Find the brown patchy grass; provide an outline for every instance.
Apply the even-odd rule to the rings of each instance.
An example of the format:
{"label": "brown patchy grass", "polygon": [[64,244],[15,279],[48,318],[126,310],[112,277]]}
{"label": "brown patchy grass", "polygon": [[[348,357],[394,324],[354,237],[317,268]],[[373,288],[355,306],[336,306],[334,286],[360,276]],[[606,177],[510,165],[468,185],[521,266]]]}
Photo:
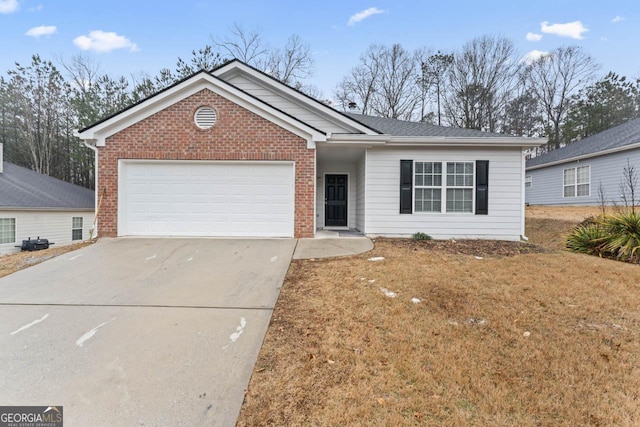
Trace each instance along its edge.
{"label": "brown patchy grass", "polygon": [[10,254],[0,256],[0,277],[4,277],[17,271],[37,264],[52,258],[78,249],[94,243],[94,240],[69,245],[59,246],[51,246],[50,248],[39,251],[27,252],[21,252]]}
{"label": "brown patchy grass", "polygon": [[[376,425],[511,426],[640,425],[640,270],[638,266],[531,245],[503,242],[415,242],[408,240],[378,239],[374,251],[358,256],[324,260],[292,261],[245,398],[238,425]],[[380,288],[398,293],[396,298],[388,298]],[[376,255],[386,258],[381,261],[367,261]],[[531,240],[541,237],[529,229]],[[563,231],[565,223],[554,229]]]}

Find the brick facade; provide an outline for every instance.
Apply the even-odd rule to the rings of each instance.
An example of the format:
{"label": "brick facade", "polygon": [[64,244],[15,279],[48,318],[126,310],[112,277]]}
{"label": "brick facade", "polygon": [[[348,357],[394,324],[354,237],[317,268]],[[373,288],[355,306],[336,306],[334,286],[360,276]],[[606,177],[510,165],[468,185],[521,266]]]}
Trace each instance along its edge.
{"label": "brick facade", "polygon": [[[105,146],[98,148],[98,195],[105,191],[99,214],[99,234],[105,237],[117,237],[118,175],[118,159],[194,160],[286,160],[295,162],[295,220],[294,229],[295,237],[312,237],[314,233],[314,174],[315,150],[307,148],[306,140],[241,107],[209,90],[205,89],[107,138]],[[195,111],[202,106],[211,106],[217,111],[217,123],[211,128],[205,131],[196,126],[193,119]]]}

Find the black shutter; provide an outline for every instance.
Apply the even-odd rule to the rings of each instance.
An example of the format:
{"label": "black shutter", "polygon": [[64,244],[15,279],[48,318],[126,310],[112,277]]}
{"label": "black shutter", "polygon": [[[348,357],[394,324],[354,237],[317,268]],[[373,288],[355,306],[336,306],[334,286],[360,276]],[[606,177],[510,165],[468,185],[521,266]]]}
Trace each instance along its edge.
{"label": "black shutter", "polygon": [[489,164],[489,160],[478,160],[476,163],[476,186],[475,190],[476,194],[476,206],[475,215],[488,215],[488,184]]}
{"label": "black shutter", "polygon": [[412,214],[412,193],[413,171],[413,160],[400,160],[400,214]]}

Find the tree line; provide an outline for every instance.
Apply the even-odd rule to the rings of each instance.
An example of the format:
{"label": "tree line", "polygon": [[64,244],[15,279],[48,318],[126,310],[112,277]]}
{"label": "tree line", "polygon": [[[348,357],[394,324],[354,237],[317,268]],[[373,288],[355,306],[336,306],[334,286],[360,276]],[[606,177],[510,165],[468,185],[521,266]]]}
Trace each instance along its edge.
{"label": "tree line", "polygon": [[247,31],[235,24],[225,38],[216,38],[186,59],[178,58],[173,69],[163,68],[154,76],[144,74],[114,77],[100,72],[97,64],[87,55],[54,62],[33,54],[30,65],[17,64],[0,77],[0,143],[4,144],[5,160],[92,189],[94,184],[93,152],[85,147],[73,135],[74,129],[81,129],[155,93],[202,69],[209,70],[232,58],[238,58],[302,92],[347,111],[354,105],[364,114],[524,136],[549,137],[549,143],[544,149],[551,150],[638,117],[640,109],[640,82],[610,72],[600,79],[594,79],[598,67],[594,59],[577,46],[562,47],[536,58],[522,60],[511,41],[503,37],[481,36],[467,43],[457,52],[443,52],[424,48],[410,51],[397,44],[391,46],[371,45],[361,56],[358,63],[336,86],[332,100],[323,99],[322,92],[306,82],[315,69],[310,46],[293,34],[282,47],[269,47],[258,30]]}
{"label": "tree line", "polygon": [[593,58],[577,46],[560,47],[548,53],[540,53],[537,57],[523,58],[516,50],[512,41],[504,37],[484,36],[471,40],[455,52],[434,51],[424,48],[410,51],[397,44],[391,46],[373,45],[360,57],[360,61],[336,87],[335,95],[340,107],[346,110],[352,105],[365,114],[523,136],[548,137],[549,143],[541,150],[552,150],[623,123],[640,115],[640,82],[611,72],[598,79],[594,78],[599,67]]}

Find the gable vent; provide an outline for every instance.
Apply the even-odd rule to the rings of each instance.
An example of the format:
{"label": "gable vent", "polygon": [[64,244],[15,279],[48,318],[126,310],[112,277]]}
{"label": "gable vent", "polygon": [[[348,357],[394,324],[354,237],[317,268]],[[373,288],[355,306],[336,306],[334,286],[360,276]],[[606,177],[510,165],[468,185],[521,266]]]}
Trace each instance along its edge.
{"label": "gable vent", "polygon": [[204,129],[208,129],[215,125],[217,119],[217,115],[214,109],[210,107],[200,107],[196,112],[194,117],[195,123],[199,128]]}

